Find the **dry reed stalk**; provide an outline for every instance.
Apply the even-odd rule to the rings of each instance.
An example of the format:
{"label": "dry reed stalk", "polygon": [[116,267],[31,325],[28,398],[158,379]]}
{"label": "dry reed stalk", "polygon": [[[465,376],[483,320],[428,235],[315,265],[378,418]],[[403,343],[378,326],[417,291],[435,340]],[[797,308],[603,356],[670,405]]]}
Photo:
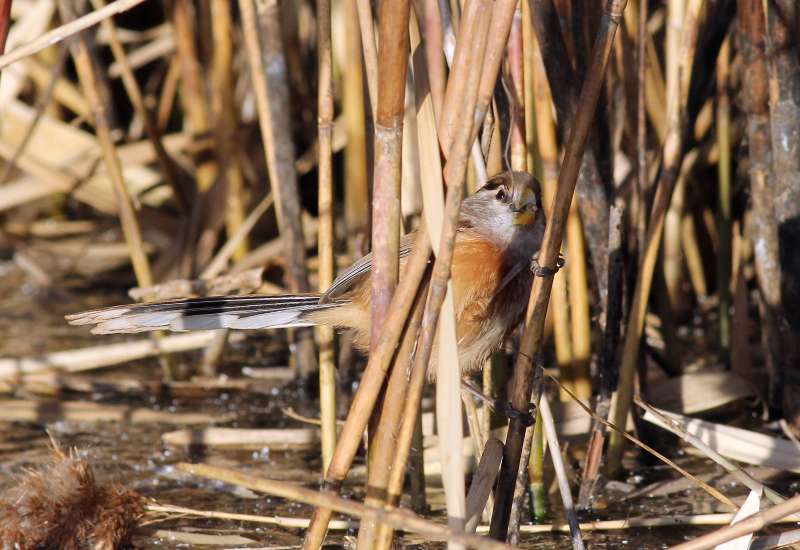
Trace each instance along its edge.
{"label": "dry reed stalk", "polygon": [[348,0],[344,5],[346,54],[349,61],[348,69],[343,72],[342,109],[346,127],[347,141],[344,164],[345,180],[344,214],[349,240],[349,253],[355,258],[361,255],[356,241],[363,238],[369,225],[369,211],[363,206],[369,203],[369,178],[367,174],[365,105],[361,38],[358,31],[356,6],[354,2]]}
{"label": "dry reed stalk", "polygon": [[[623,312],[623,223],[625,208],[625,198],[618,192],[611,206],[608,222],[608,298],[606,304],[606,315],[599,369],[599,385],[595,411],[600,418],[606,418],[611,405],[611,396],[617,384],[617,356]],[[648,77],[653,81],[655,72],[647,69],[648,63],[644,55],[653,42],[647,31],[647,0],[639,0],[639,4],[633,3],[624,11],[625,23],[631,33],[634,25],[638,27],[635,40],[637,48],[636,142],[638,181],[634,187],[632,203],[640,208],[644,205],[644,192],[647,181],[647,123],[645,119],[646,98],[655,94],[645,95]],[[593,419],[592,429],[583,469],[583,475],[578,496],[578,508],[585,510],[590,508],[591,497],[599,475],[607,429],[603,423]],[[664,117],[651,116],[654,125],[658,127]],[[635,214],[633,218],[641,228],[644,224]]]}
{"label": "dry reed stalk", "polygon": [[[549,207],[555,190],[557,163],[557,147],[551,109],[552,103],[549,93],[540,52],[530,22],[530,0],[523,0],[522,7],[524,97],[525,119],[528,163],[538,178],[549,191],[545,208]],[[525,481],[531,496],[530,505],[531,517],[541,521],[545,518],[546,502],[542,477],[544,460],[544,443],[541,421],[538,414],[531,435],[531,442],[524,441],[521,462],[523,466],[518,474],[517,485]],[[551,296],[552,306],[554,343],[557,365],[566,373],[569,368],[572,354],[569,333],[565,274],[561,273],[555,275]],[[494,505],[493,499],[486,511],[486,517],[489,518]],[[484,387],[484,394],[492,395],[492,388]],[[515,524],[513,508],[510,524]],[[525,451],[529,448],[528,459],[524,460]],[[545,135],[539,137],[540,126]],[[519,526],[511,532],[519,533]],[[541,138],[548,143],[540,144]],[[550,154],[547,163],[544,157]],[[487,425],[491,418],[487,415]]]}
{"label": "dry reed stalk", "polygon": [[[338,491],[351,466],[370,416],[374,408],[386,375],[428,263],[431,250],[429,239],[424,228],[419,228],[411,256],[407,261],[403,276],[393,297],[391,306],[378,342],[372,349],[358,389],[354,397],[331,462],[323,483],[323,490],[333,493]],[[332,513],[330,509],[316,508],[304,541],[304,549],[317,549],[321,547]]]}
{"label": "dry reed stalk", "polygon": [[[482,2],[476,9],[476,25],[470,36],[470,52],[464,58],[469,70],[465,89],[451,97],[459,103],[458,119],[462,122],[453,135],[447,163],[444,169],[445,180],[449,189],[444,206],[444,221],[439,239],[437,259],[434,265],[429,297],[424,318],[417,359],[423,366],[428,364],[434,337],[438,329],[437,383],[436,388],[436,415],[440,454],[443,465],[442,480],[444,485],[449,525],[454,528],[463,529],[466,514],[464,469],[464,457],[460,450],[463,431],[461,401],[461,369],[453,367],[458,365],[456,322],[452,282],[450,278],[460,207],[466,191],[467,166],[471,150],[475,150],[475,120],[470,116],[476,111],[481,79],[486,65],[486,57],[491,49],[489,36],[490,24],[489,3]],[[450,543],[449,548],[453,550],[461,547]],[[433,241],[437,238],[434,232],[430,234]]]}
{"label": "dry reed stalk", "polygon": [[443,22],[438,0],[424,0],[424,24],[425,44],[426,64],[434,113],[437,118],[441,115],[445,94],[447,77],[445,61],[443,50]]}
{"label": "dry reed stalk", "polygon": [[372,245],[373,255],[371,267],[371,341],[377,343],[397,281],[399,268],[400,212],[400,194],[404,105],[409,51],[409,32],[410,0],[401,0],[381,4],[379,23],[380,44],[378,70],[378,102],[375,123],[375,162],[372,211]]}
{"label": "dry reed stalk", "polygon": [[[181,76],[180,80],[181,94],[188,130],[193,140],[202,139],[210,130],[210,124],[202,67],[195,43],[197,32],[195,27],[196,23],[196,16],[194,8],[189,0],[174,0],[172,7],[172,19],[176,43],[176,52],[180,68]],[[205,194],[211,187],[216,176],[216,168],[212,162],[208,161],[202,162],[196,159],[196,175],[198,191]]]}
{"label": "dry reed stalk", "polygon": [[[566,147],[554,203],[549,213],[543,242],[537,261],[544,268],[555,269],[564,234],[570,206],[589,130],[592,123],[615,33],[627,0],[610,0],[605,6],[595,41],[592,63],[583,86],[577,111]],[[533,358],[540,351],[545,318],[553,276],[534,278],[525,327],[515,365],[512,399],[512,406],[517,410],[526,411],[529,405],[534,384]],[[521,418],[511,419],[492,520],[491,535],[497,539],[505,539],[513,496],[513,488],[517,474],[526,427]]]}
{"label": "dry reed stalk", "polygon": [[180,79],[181,67],[177,58],[173,57],[168,66],[164,76],[160,94],[155,111],[157,113],[156,118],[159,131],[163,132],[166,128],[171,116],[177,94],[178,83]]}
{"label": "dry reed stalk", "polygon": [[547,497],[544,484],[544,456],[546,449],[546,441],[544,437],[544,433],[541,412],[537,410],[533,432],[533,440],[531,450],[531,459],[528,464],[529,480],[529,488],[531,496],[531,509],[532,517],[536,520],[541,521],[546,517],[547,511]]}
{"label": "dry reed stalk", "polygon": [[318,448],[320,441],[320,431],[316,428],[251,429],[241,428],[208,427],[193,429],[186,429],[163,433],[161,437],[162,444],[171,447],[188,447],[192,446],[214,448],[256,450],[266,448],[277,451],[284,450],[303,450],[308,451]]}
{"label": "dry reed stalk", "polygon": [[470,33],[475,27],[476,12],[480,2],[473,0],[467,3],[459,25],[458,34],[452,59],[450,63],[451,69],[446,85],[445,94],[441,110],[437,119],[437,131],[442,150],[446,158],[450,150],[454,133],[460,122],[457,118],[460,106],[452,99],[464,90],[469,72],[469,67],[462,61],[469,56]]}
{"label": "dry reed stalk", "polygon": [[[118,35],[117,29],[111,17],[101,21],[101,29],[107,33],[110,47],[115,60],[119,66],[123,84],[133,107],[138,116],[142,118],[147,136],[153,146],[160,169],[165,180],[172,189],[178,203],[185,213],[189,210],[190,197],[192,192],[177,175],[175,164],[165,148],[153,114],[145,105],[144,98],[126,53]],[[101,0],[92,0],[92,5],[97,9],[101,9]]]}
{"label": "dry reed stalk", "polygon": [[485,550],[510,550],[508,545],[474,535],[464,534],[428,520],[419,517],[409,511],[392,506],[378,508],[372,507],[333,495],[304,488],[290,483],[251,476],[229,469],[200,464],[179,463],[177,469],[197,476],[218,480],[287,499],[336,510],[341,513],[360,518],[368,518],[410,532],[421,534],[434,539],[455,541],[470,547]]}
{"label": "dry reed stalk", "polygon": [[[649,185],[647,158],[647,124],[645,116],[645,107],[648,98],[652,97],[655,92],[648,84],[647,77],[653,74],[658,67],[653,68],[645,57],[645,52],[652,39],[647,29],[647,23],[648,13],[646,0],[640,0],[637,36],[637,46],[638,50],[637,61],[638,88],[637,93],[637,130],[636,134],[637,146],[637,179],[632,198],[630,217],[637,226],[636,241],[631,248],[637,250],[643,246],[646,228],[645,215]],[[619,326],[614,334],[613,357],[611,348],[604,348],[606,364],[610,366],[616,359],[616,354],[619,343]],[[606,378],[607,387],[600,390],[606,392],[609,400],[613,390],[616,386],[617,371],[615,366],[614,375]],[[621,323],[622,317],[622,295],[616,297],[618,302],[616,314],[619,318],[616,323]],[[663,136],[659,142],[663,144]]]}
{"label": "dry reed stalk", "polygon": [[[162,27],[160,35],[155,37],[150,41],[139,47],[132,47],[128,56],[128,60],[132,69],[137,69],[173,54],[175,50],[175,38],[170,29],[166,27]],[[114,62],[108,68],[108,75],[110,79],[120,78],[121,74],[121,68],[118,63]]]}
{"label": "dry reed stalk", "polygon": [[[409,51],[409,34],[410,0],[381,4],[379,14],[379,38],[381,46],[378,51],[377,96],[377,107],[374,113],[374,163],[372,197],[371,240],[372,256],[370,281],[371,285],[370,308],[371,323],[370,342],[378,342],[399,276],[399,250],[401,226],[401,193],[403,170],[403,148],[406,81]],[[369,430],[370,434],[379,420],[378,408],[373,414]],[[364,45],[373,45],[372,39],[362,34]],[[362,30],[367,22],[371,29],[372,23],[363,21],[364,17],[360,12]],[[373,467],[371,449],[368,457],[369,467]],[[374,467],[383,468],[388,466],[379,464]]]}
{"label": "dry reed stalk", "polygon": [[[606,324],[600,354],[598,384],[598,395],[595,404],[595,413],[602,418],[608,417],[612,394],[616,386],[617,374],[616,365],[617,351],[619,346],[620,330],[623,314],[623,220],[625,208],[625,198],[617,193],[609,217],[609,249],[611,256],[609,260],[609,286]],[[607,429],[603,423],[593,420],[590,438],[584,463],[577,507],[584,510],[590,509],[592,493],[599,475]],[[638,101],[639,137],[644,138],[644,114],[643,101]],[[639,65],[639,93],[643,92],[642,65]],[[640,159],[644,156],[644,140],[640,139],[639,144],[642,148]],[[647,10],[641,10],[644,15]]]}
{"label": "dry reed stalk", "polygon": [[[469,192],[473,192],[487,181],[488,175],[481,143],[474,141],[471,151],[472,164],[469,168],[467,176],[467,188]],[[450,22],[449,13],[442,6],[442,21],[445,29],[443,41],[444,52],[446,61],[450,67],[454,67],[455,57],[455,37]],[[493,135],[491,119],[484,116],[486,135]],[[498,162],[491,173],[495,174],[504,170],[499,158],[499,146],[496,147],[498,154]],[[451,140],[446,143],[439,140],[445,156],[449,150]],[[442,123],[444,113],[437,113],[437,125]],[[442,112],[445,109],[443,101]]]}
{"label": "dry reed stalk", "polygon": [[517,8],[514,13],[508,38],[507,53],[507,60],[511,85],[509,91],[511,124],[510,133],[511,137],[510,154],[510,162],[512,170],[528,171],[528,157],[526,133],[525,98],[525,91],[523,53],[522,18],[521,8]]}
{"label": "dry reed stalk", "polygon": [[567,221],[566,236],[570,260],[567,270],[569,289],[570,315],[571,325],[572,379],[576,394],[582,398],[589,398],[592,394],[592,390],[589,366],[591,355],[591,332],[588,275],[586,263],[586,249],[583,228],[574,197],[571,203]]}
{"label": "dry reed stalk", "polygon": [[[529,470],[533,448],[535,430],[527,430],[524,438],[520,462],[520,467],[517,474],[514,491],[514,500],[509,520],[509,532],[506,540],[511,544],[517,545],[519,543],[520,529],[526,489],[530,484],[530,479]],[[537,452],[543,448],[538,447]]]}
{"label": "dry reed stalk", "polygon": [[705,271],[702,254],[692,213],[686,213],[681,221],[681,241],[687,269],[692,288],[694,292],[700,300],[707,298],[708,294]]}
{"label": "dry reed stalk", "polygon": [[[234,66],[234,43],[232,9],[233,5],[227,0],[213,0],[210,4],[211,29],[213,38],[212,79],[213,85],[211,99],[212,114],[216,130],[215,135],[220,173],[225,184],[225,216],[226,231],[229,241],[243,223],[245,216],[245,202],[244,181],[240,166],[237,160],[240,148],[237,137],[238,121],[236,100],[234,92],[235,83]],[[250,244],[246,236],[234,250],[233,259],[238,261],[246,256]]]}
{"label": "dry reed stalk", "polygon": [[[580,524],[581,531],[610,530],[621,530],[637,528],[668,527],[695,525],[729,525],[734,514],[718,513],[716,514],[681,515],[649,518],[634,517],[622,520],[611,520],[587,522]],[[151,504],[146,504],[146,511],[157,514],[175,514],[183,518],[190,516],[265,524],[289,528],[304,528],[308,526],[308,519],[280,516],[264,516],[194,509],[167,504]],[[521,532],[529,534],[568,532],[570,527],[566,524],[521,525]],[[357,528],[359,523],[353,520],[332,520],[329,529],[343,531]],[[795,521],[790,517],[786,517],[774,523],[790,523]],[[487,526],[477,526],[478,532],[487,532]]]}
{"label": "dry reed stalk", "polygon": [[[569,131],[574,125],[574,120],[579,104],[577,80],[571,69],[572,63],[561,35],[558,31],[560,24],[553,0],[532,0],[530,13],[531,21],[539,43],[559,123],[556,129],[563,143],[566,143]],[[581,183],[577,186],[579,211],[586,230],[586,236],[598,285],[598,291],[601,307],[605,308],[607,288],[608,190],[598,170],[597,160],[593,151],[590,149],[584,152],[579,177]]]}
{"label": "dry reed stalk", "polygon": [[503,444],[496,437],[490,437],[487,441],[480,458],[480,461],[474,473],[467,497],[467,510],[465,531],[474,532],[480,521],[482,514],[489,501],[502,458]]}
{"label": "dry reed stalk", "polygon": [[[542,59],[542,53],[535,36],[533,35],[531,47],[533,51],[534,63],[533,67],[535,90],[532,102],[534,106],[538,148],[541,161],[541,173],[544,193],[543,200],[545,208],[549,211],[556,191],[558,174],[558,148],[555,125],[552,112],[553,103]],[[572,363],[573,356],[570,323],[570,315],[567,299],[567,273],[560,272],[555,275],[551,294],[553,327],[556,362],[565,385],[573,388]]]}
{"label": "dry reed stalk", "polygon": [[0,56],[0,69],[36,53],[92,26],[107,18],[126,11],[145,1],[146,0],[116,0],[100,9],[91,12],[83,16],[51,30],[32,41],[15,49],[8,53]]}
{"label": "dry reed stalk", "polygon": [[[508,93],[510,106],[510,162],[513,170],[528,171],[527,124],[525,109],[525,87],[522,22],[522,11],[519,7],[514,13],[508,38],[507,61],[510,80]],[[514,491],[514,505],[512,509],[510,543],[517,544],[519,521],[523,505],[531,450],[532,438],[532,430],[526,434]]]}
{"label": "dry reed stalk", "polygon": [[[403,419],[402,415],[409,380],[407,374],[409,370],[425,304],[427,284],[423,283],[420,287],[392,365],[384,399],[380,411],[380,418],[376,429],[370,439],[370,466],[368,470],[367,493],[364,503],[368,506],[380,506],[386,503],[394,505],[398,503],[389,501],[387,490],[392,467],[398,433]],[[379,524],[366,519],[361,524],[358,535],[358,547],[368,549],[382,547],[378,544]],[[391,543],[391,533],[388,533],[388,542]],[[385,534],[382,539],[387,539]]]}
{"label": "dry reed stalk", "polygon": [[573,549],[582,550],[584,546],[578,521],[572,499],[569,482],[566,473],[557,436],[555,424],[546,395],[542,394],[539,403],[542,421],[558,483],[564,509],[570,527]]}
{"label": "dry reed stalk", "polygon": [[[633,301],[630,308],[628,327],[625,337],[620,370],[617,401],[613,414],[613,424],[624,425],[628,414],[633,393],[634,376],[638,360],[640,340],[644,325],[645,315],[667,209],[683,157],[682,136],[691,70],[699,29],[699,13],[704,0],[690,0],[683,25],[681,65],[681,81],[670,88],[669,131],[663,146],[661,175],[659,179],[647,229],[647,235],[641,250]],[[624,440],[618,432],[612,432],[607,453],[607,469],[613,476],[620,471]]]}
{"label": "dry reed stalk", "polygon": [[[490,109],[493,94],[508,43],[513,21],[518,3],[517,0],[496,0],[492,8],[491,23],[482,72],[472,131],[472,140],[476,139],[486,114]],[[518,97],[523,98],[522,87],[521,83],[518,89]],[[522,129],[524,136],[524,123]]]}
{"label": "dry reed stalk", "polygon": [[[647,69],[645,73],[647,93],[645,99],[644,109],[659,139],[659,143],[663,143],[667,132],[665,108],[666,104],[665,91],[665,85],[655,44],[651,34],[646,32],[644,46],[645,52],[642,58]],[[636,4],[631,4],[624,15],[627,32],[631,41],[638,41],[640,23],[643,11],[646,19],[648,10],[643,10]]]}
{"label": "dry reed stalk", "polygon": [[[454,137],[449,159],[444,171],[449,190],[444,208],[443,222],[431,219],[431,238],[435,239],[440,226],[441,238],[415,356],[396,451],[388,488],[390,502],[397,502],[402,491],[402,486],[418,409],[437,327],[440,334],[440,350],[437,375],[437,419],[440,436],[440,450],[443,462],[451,461],[448,474],[444,479],[448,513],[451,523],[462,526],[465,511],[462,456],[449,456],[442,443],[457,437],[459,442],[455,449],[461,446],[460,380],[459,369],[452,369],[452,357],[443,357],[441,351],[447,344],[447,337],[454,338],[454,325],[439,324],[442,306],[452,308],[452,302],[448,302],[448,285],[459,209],[464,193],[464,186],[471,139],[471,119],[468,114],[474,112],[479,83],[482,56],[485,46],[488,27],[489,3],[481,2],[475,7],[476,15],[473,20],[478,26],[469,34],[471,41],[461,58],[470,70],[461,97],[455,95],[462,111],[455,116],[465,125]],[[436,176],[430,182],[434,187],[426,197],[425,216],[431,216],[434,204],[441,201],[441,185],[436,185]],[[456,426],[447,425],[442,408],[447,408],[446,416],[457,418]],[[392,538],[385,528],[380,539],[384,549],[387,540]],[[432,132],[432,108],[422,121],[427,121]],[[449,366],[451,373],[442,372]],[[446,309],[445,315],[453,315]]]}
{"label": "dry reed stalk", "polygon": [[[334,250],[332,144],[332,131],[334,112],[332,73],[331,18],[331,0],[316,0],[318,67],[318,143],[319,155],[318,178],[318,202],[319,220],[318,243],[319,266],[318,275],[320,292],[325,292],[334,281]],[[336,443],[336,387],[334,337],[333,327],[319,327],[320,347],[319,363],[320,367],[320,404],[322,427],[322,462],[323,472],[328,469]]]}
{"label": "dry reed stalk", "polygon": [[[0,175],[0,185],[6,184],[11,174],[15,172],[19,158],[24,154],[39,123],[43,118],[45,111],[53,97],[56,84],[60,80],[69,51],[66,46],[61,46],[57,57],[48,73],[46,83],[41,92],[34,107],[35,114],[12,156],[8,158]],[[88,107],[85,112],[88,116]]]}
{"label": "dry reed stalk", "polygon": [[[303,293],[310,290],[305,267],[305,253],[296,172],[294,166],[295,155],[291,129],[288,82],[281,40],[279,7],[276,0],[258,2],[258,14],[252,0],[239,0],[243,32],[259,118],[259,122],[270,181],[276,200],[276,212],[286,259],[286,277],[291,291]],[[294,333],[298,370],[302,377],[311,376],[316,370],[316,362],[312,332],[306,329],[297,329]],[[267,67],[270,71],[270,78],[266,78]]]}
{"label": "dry reed stalk", "polygon": [[59,369],[65,372],[77,372],[115,365],[143,358],[203,348],[211,341],[212,335],[208,332],[194,332],[189,334],[183,334],[165,337],[158,342],[145,338],[122,343],[102,345],[49,353],[39,356],[12,358],[0,358],[0,380],[14,378],[53,369]]}
{"label": "dry reed stalk", "polygon": [[[92,112],[94,124],[117,200],[120,220],[130,254],[137,282],[141,286],[151,286],[153,282],[148,259],[146,255],[136,215],[122,173],[122,167],[111,134],[111,130],[99,89],[94,68],[89,51],[86,38],[80,34],[77,41],[72,47],[72,53],[81,84]],[[63,2],[61,6],[62,17],[73,19],[73,15],[68,6]]]}
{"label": "dry reed stalk", "polygon": [[375,37],[372,8],[370,0],[355,0],[356,5],[361,37],[361,45],[363,52],[364,66],[367,82],[367,86],[370,109],[373,121],[377,120],[379,85],[378,51]]}
{"label": "dry reed stalk", "polygon": [[200,279],[211,279],[217,276],[226,269],[229,261],[234,256],[235,252],[261,217],[273,204],[273,195],[270,191],[256,206],[237,228],[236,233],[232,234],[200,274]]}
{"label": "dry reed stalk", "polygon": [[705,550],[747,534],[753,533],[788,516],[800,511],[800,494],[784,502],[752,515],[736,523],[678,545],[670,547],[670,550]]}
{"label": "dry reed stalk", "polygon": [[[77,422],[118,422],[126,424],[160,423],[178,425],[207,424],[207,423],[233,420],[235,415],[224,416],[194,412],[180,413],[154,410],[147,408],[139,408],[126,405],[112,405],[83,401],[70,401],[61,399],[57,401],[39,400],[1,399],[0,416],[4,422],[29,422],[48,423],[60,421]],[[37,391],[45,390],[54,393],[54,386],[45,387],[48,381],[41,378],[30,383],[26,389]]]}
{"label": "dry reed stalk", "polygon": [[[680,240],[680,225],[683,214],[684,188],[676,187],[671,198],[664,222],[662,262],[663,283],[666,290],[666,294],[657,293],[662,322],[662,332],[667,348],[666,358],[671,369],[680,371],[680,353],[676,333],[675,320],[684,309],[686,301],[682,290],[683,268],[683,259]],[[681,39],[686,6],[686,0],[670,0],[667,4],[667,16],[665,46],[667,100],[679,92],[681,81]]]}
{"label": "dry reed stalk", "polygon": [[796,153],[800,144],[800,136],[796,133],[800,112],[800,99],[794,93],[800,79],[800,58],[798,47],[797,23],[800,13],[796,1],[775,0],[766,4],[769,89],[770,129],[772,148],[772,185],[774,216],[776,220],[780,270],[780,301],[782,309],[780,328],[781,358],[778,377],[781,385],[781,405],[786,419],[796,430],[800,423],[800,385],[797,381],[800,365],[800,344],[796,335],[800,332],[800,257],[792,252],[800,248],[800,159]]}
{"label": "dry reed stalk", "polygon": [[[781,360],[780,341],[778,326],[780,306],[780,270],[777,225],[775,218],[772,185],[770,181],[771,156],[768,73],[766,51],[766,19],[762,2],[755,0],[739,0],[737,8],[740,30],[737,39],[744,65],[742,88],[742,105],[747,117],[747,131],[751,208],[751,222],[748,228],[750,238],[753,242],[754,263],[761,314],[763,321],[762,337],[767,371],[774,374]],[[777,378],[773,376],[772,394],[776,394]]]}
{"label": "dry reed stalk", "polygon": [[535,110],[535,98],[536,94],[535,87],[535,65],[537,61],[535,50],[535,36],[530,23],[530,0],[524,0],[521,4],[523,55],[523,77],[524,85],[523,104],[525,116],[525,133],[527,149],[527,163],[531,172],[541,181],[543,180],[541,168],[541,159],[538,147],[536,131]]}
{"label": "dry reed stalk", "polygon": [[731,276],[732,264],[731,241],[732,237],[731,226],[731,191],[732,184],[731,163],[731,103],[729,91],[731,40],[729,36],[723,43],[717,58],[717,113],[716,138],[719,155],[718,166],[718,215],[719,247],[717,257],[717,290],[719,298],[719,351],[724,364],[730,364],[731,328],[730,308],[731,304]]}
{"label": "dry reed stalk", "polygon": [[[146,505],[146,511],[155,514],[174,514],[176,518],[197,517],[266,524],[289,528],[307,528],[309,519],[280,516],[269,516],[235,513],[207,510],[199,510],[175,505],[150,503]],[[335,520],[331,522],[330,529],[344,531],[357,528],[360,523],[352,520]]]}

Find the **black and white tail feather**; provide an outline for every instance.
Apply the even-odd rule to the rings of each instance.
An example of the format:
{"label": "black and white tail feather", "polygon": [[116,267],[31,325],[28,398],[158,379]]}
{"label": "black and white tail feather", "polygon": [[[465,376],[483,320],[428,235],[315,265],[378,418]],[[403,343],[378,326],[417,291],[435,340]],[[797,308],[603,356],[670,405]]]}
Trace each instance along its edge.
{"label": "black and white tail feather", "polygon": [[[163,302],[123,305],[83,312],[65,316],[66,320],[73,325],[95,325],[90,331],[96,334],[131,333],[159,330],[182,331],[216,329],[264,329],[312,326],[316,324],[310,317],[315,313],[347,305],[352,302],[342,297],[360,281],[371,269],[371,254],[367,254],[341,273],[324,294],[218,296],[192,299],[181,299]],[[401,239],[400,258],[410,254],[415,235],[411,234]]]}
{"label": "black and white tail feather", "polygon": [[95,325],[90,332],[97,334],[130,333],[167,329],[177,331],[216,329],[261,329],[311,326],[316,324],[307,317],[311,313],[334,308],[351,303],[347,300],[333,300],[322,303],[318,294],[302,295],[277,295],[229,296],[175,300],[166,302],[125,305],[68,315],[66,319],[71,325]]}

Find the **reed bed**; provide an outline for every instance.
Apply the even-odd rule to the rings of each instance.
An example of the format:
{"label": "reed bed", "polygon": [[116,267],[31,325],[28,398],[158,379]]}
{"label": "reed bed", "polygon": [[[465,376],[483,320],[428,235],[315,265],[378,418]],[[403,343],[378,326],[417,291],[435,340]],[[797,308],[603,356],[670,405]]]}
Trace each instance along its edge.
{"label": "reed bed", "polygon": [[[676,449],[698,454],[764,501],[762,512],[692,540],[673,526],[675,548],[710,548],[727,541],[760,548],[796,540],[794,533],[752,539],[751,534],[800,511],[790,485],[771,485],[743,470],[740,462],[800,473],[800,426],[800,104],[800,9],[791,0],[495,0],[297,0],[0,1],[0,296],[34,292],[53,305],[66,295],[95,303],[105,294],[149,301],[224,294],[325,292],[348,265],[371,253],[370,276],[360,294],[369,298],[369,354],[355,352],[352,335],[326,327],[294,326],[285,337],[223,330],[48,347],[0,356],[3,423],[96,422],[193,426],[160,435],[169,448],[271,449],[320,457],[306,469],[320,490],[210,464],[179,464],[180,472],[301,503],[306,517],[207,510],[161,502],[147,504],[138,525],[196,516],[227,525],[245,521],[302,530],[303,549],[316,549],[348,528],[362,550],[434,539],[456,549],[535,544],[545,531],[569,531],[563,545],[583,549],[595,530],[730,523],[731,515],[617,518],[614,488],[626,487],[656,459],[727,512],[737,512],[741,498],[687,466]],[[463,325],[479,321],[460,309],[466,267],[453,263],[463,233],[462,202],[498,172],[530,172],[540,181],[545,228],[540,245],[521,260],[534,273],[532,286],[514,300],[528,305],[525,314],[481,372],[462,378]],[[239,410],[180,412],[90,401],[93,395],[194,397],[262,391],[264,379],[306,396],[315,414],[285,413],[300,428],[239,427]],[[281,350],[288,367],[260,369],[226,359],[247,343]],[[161,376],[131,373],[113,380],[103,370],[160,360]],[[245,544],[248,538],[180,533],[167,527],[152,536]]]}

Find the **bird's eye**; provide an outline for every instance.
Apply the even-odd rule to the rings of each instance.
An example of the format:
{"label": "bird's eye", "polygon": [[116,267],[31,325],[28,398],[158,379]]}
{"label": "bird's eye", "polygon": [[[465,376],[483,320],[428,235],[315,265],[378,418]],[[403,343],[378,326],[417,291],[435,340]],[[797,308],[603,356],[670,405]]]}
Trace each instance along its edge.
{"label": "bird's eye", "polygon": [[496,198],[498,201],[505,202],[507,197],[505,190],[501,188],[496,194]]}

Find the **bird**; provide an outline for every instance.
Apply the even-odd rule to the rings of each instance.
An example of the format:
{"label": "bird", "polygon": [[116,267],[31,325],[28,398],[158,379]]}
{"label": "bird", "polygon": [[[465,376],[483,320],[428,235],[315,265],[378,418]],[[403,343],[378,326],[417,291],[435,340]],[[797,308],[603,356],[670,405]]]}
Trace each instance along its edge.
{"label": "bird", "polygon": [[[541,185],[532,174],[521,171],[506,171],[489,178],[481,188],[463,200],[459,215],[451,269],[453,286],[460,368],[464,377],[481,369],[487,360],[522,321],[528,301],[533,277],[537,270],[536,258],[543,240],[546,220],[541,201]],[[92,332],[98,334],[131,333],[166,329],[176,331],[216,329],[267,329],[324,325],[353,330],[353,343],[361,352],[368,352],[370,332],[371,254],[367,254],[340,274],[325,293],[228,296],[216,296],[115,306],[67,315],[66,320],[73,325],[93,325]],[[400,240],[400,273],[413,248],[416,235],[413,231]]]}

